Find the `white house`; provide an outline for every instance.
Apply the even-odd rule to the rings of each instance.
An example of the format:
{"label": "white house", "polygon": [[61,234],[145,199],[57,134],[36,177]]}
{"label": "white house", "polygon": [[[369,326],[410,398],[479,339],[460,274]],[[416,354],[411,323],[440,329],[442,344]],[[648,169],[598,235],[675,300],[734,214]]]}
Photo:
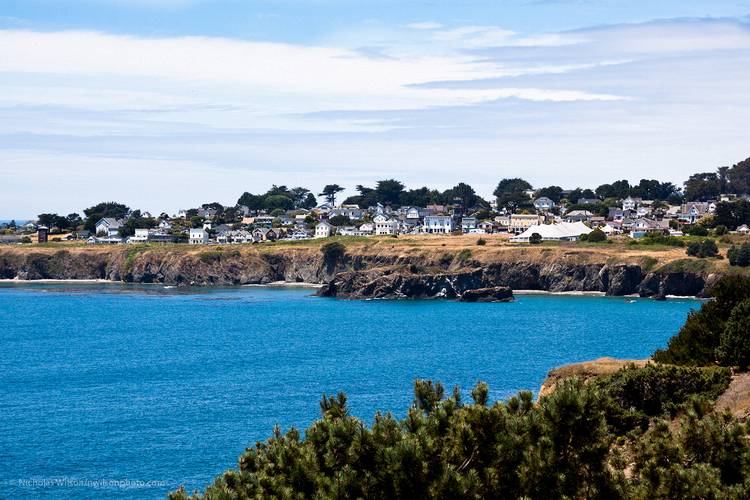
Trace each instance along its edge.
{"label": "white house", "polygon": [[359,226],[358,230],[360,234],[365,235],[370,235],[374,234],[375,229],[375,225],[372,223],[364,223]]}
{"label": "white house", "polygon": [[399,224],[397,220],[388,219],[383,221],[375,221],[375,235],[394,235],[398,234],[398,230]]}
{"label": "white house", "polygon": [[471,233],[476,231],[478,221],[476,217],[463,217],[461,220],[461,228],[463,233]]}
{"label": "white house", "polygon": [[543,197],[538,198],[534,201],[534,205],[537,210],[542,211],[548,211],[554,208],[554,202],[550,198],[542,196]]}
{"label": "white house", "polygon": [[454,229],[454,225],[452,217],[446,216],[432,215],[434,216],[424,216],[423,232],[431,234],[448,234],[452,233]]}
{"label": "white house", "polygon": [[164,230],[168,230],[172,229],[172,225],[168,220],[164,219],[163,221],[162,219],[158,225],[159,228]]}
{"label": "white house", "polygon": [[333,227],[329,222],[323,221],[316,225],[315,229],[315,233],[314,238],[323,238],[330,237],[333,233]]}
{"label": "white house", "polygon": [[622,205],[622,209],[625,210],[636,210],[640,201],[642,201],[640,199],[631,197],[632,196],[629,196],[623,200]]}
{"label": "white house", "polygon": [[745,224],[741,224],[743,225],[738,226],[736,230],[737,233],[746,235],[746,234],[750,233],[750,228]]}
{"label": "white house", "polygon": [[139,228],[135,230],[135,234],[127,239],[127,243],[144,243],[148,242],[149,238],[149,229],[144,229]]}
{"label": "white house", "polygon": [[102,218],[97,222],[95,226],[97,235],[107,234],[108,235],[114,232],[116,233],[122,226],[122,221],[114,218]]}
{"label": "white house", "polygon": [[189,235],[189,244],[208,244],[208,232],[202,228],[191,228]]}

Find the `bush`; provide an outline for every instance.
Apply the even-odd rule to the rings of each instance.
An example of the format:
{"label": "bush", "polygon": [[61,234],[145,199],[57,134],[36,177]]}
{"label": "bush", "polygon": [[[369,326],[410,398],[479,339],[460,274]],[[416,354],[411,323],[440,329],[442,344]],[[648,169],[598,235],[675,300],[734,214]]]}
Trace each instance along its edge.
{"label": "bush", "polygon": [[728,228],[724,225],[718,225],[714,230],[714,234],[717,236],[722,236],[728,234]]}
{"label": "bush", "polygon": [[479,238],[476,243],[478,246],[482,246],[486,245],[487,242],[486,241],[484,238]]}
{"label": "bush", "polygon": [[346,249],[344,245],[338,242],[330,242],[321,246],[321,251],[323,255],[323,261],[329,274],[333,271],[338,264],[344,258]]}
{"label": "bush", "polygon": [[699,225],[693,225],[688,229],[687,234],[691,235],[692,236],[696,236],[703,237],[708,236],[708,229],[703,226]]}
{"label": "bush", "polygon": [[712,257],[716,257],[718,254],[718,248],[714,240],[710,239],[705,239],[701,242],[691,242],[688,246],[687,251],[687,255],[691,256],[695,256],[701,258]]}
{"label": "bush", "polygon": [[449,253],[446,252],[441,255],[439,259],[439,264],[443,266],[449,266],[453,261],[453,256]]}
{"label": "bush", "polygon": [[[320,404],[321,417],[303,433],[294,428],[283,434],[278,426],[269,439],[245,450],[236,467],[216,479],[205,491],[205,498],[693,498],[747,498],[745,479],[750,473],[750,444],[745,426],[730,417],[708,412],[708,401],[725,387],[729,379],[728,370],[715,369],[695,370],[656,367],[626,369],[599,383],[586,384],[574,378],[561,381],[553,392],[534,404],[531,392],[522,392],[505,402],[489,403],[489,386],[479,382],[471,393],[473,402],[464,403],[458,389],[448,396],[442,384],[419,380],[415,381],[413,403],[400,421],[390,413],[377,413],[369,426],[349,413],[346,395],[324,396]],[[630,412],[647,419],[651,431],[626,433],[608,418],[619,409],[626,418]],[[685,407],[684,416],[672,427],[658,417],[678,406]],[[174,500],[191,499],[183,487],[168,496]]]}
{"label": "bush", "polygon": [[645,237],[641,239],[641,243],[647,245],[656,244],[667,245],[665,246],[683,247],[685,246],[685,242],[682,238],[673,236],[667,236],[662,233],[658,232],[648,232]]}
{"label": "bush", "polygon": [[746,369],[750,364],[750,299],[746,299],[738,304],[734,307],[723,331],[716,352],[717,358],[721,364],[729,366],[738,366],[742,369]]}
{"label": "bush", "polygon": [[601,229],[597,228],[587,235],[587,241],[594,243],[602,242],[608,240],[606,235]]}
{"label": "bush", "polygon": [[708,291],[714,300],[704,303],[699,311],[692,312],[678,334],[671,338],[666,349],[655,351],[653,358],[656,362],[682,365],[704,366],[717,362],[716,351],[720,342],[720,337],[735,307],[743,301],[750,298],[750,279],[738,276],[725,276]]}
{"label": "bush", "polygon": [[730,247],[728,251],[728,256],[730,265],[734,266],[745,267],[750,266],[750,243],[745,243],[738,247],[734,246]]}
{"label": "bush", "polygon": [[529,243],[534,245],[543,243],[542,242],[542,236],[538,233],[533,233],[529,238]]}
{"label": "bush", "polygon": [[455,260],[458,262],[462,263],[466,261],[471,258],[473,252],[469,249],[463,249],[456,255]]}
{"label": "bush", "polygon": [[627,432],[639,426],[644,429],[650,417],[665,416],[674,416],[691,397],[697,396],[712,401],[716,400],[727,388],[731,380],[731,370],[723,367],[710,367],[704,368],[649,364],[642,368],[631,365],[608,376],[598,378],[593,382],[601,392],[611,399],[607,413],[607,421],[621,432]]}

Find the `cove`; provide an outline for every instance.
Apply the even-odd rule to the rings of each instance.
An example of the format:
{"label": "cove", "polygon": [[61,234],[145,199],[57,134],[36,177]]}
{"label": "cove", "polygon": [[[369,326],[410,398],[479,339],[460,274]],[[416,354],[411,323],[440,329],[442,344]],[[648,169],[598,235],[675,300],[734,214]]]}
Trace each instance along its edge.
{"label": "cove", "polygon": [[159,498],[183,483],[189,491],[204,486],[235,461],[244,448],[268,437],[277,423],[285,430],[292,426],[303,429],[319,415],[318,402],[323,393],[347,392],[352,413],[369,422],[377,409],[403,415],[411,400],[412,382],[419,377],[440,380],[449,389],[458,384],[467,393],[478,380],[489,382],[492,400],[506,398],[520,390],[537,390],[551,367],[599,357],[644,358],[666,343],[700,301],[687,299],[661,300],[520,294],[513,303],[468,304],[449,301],[357,301],[316,298],[309,289],[273,287],[199,288],[183,289],[112,284],[0,284],[0,496]]}

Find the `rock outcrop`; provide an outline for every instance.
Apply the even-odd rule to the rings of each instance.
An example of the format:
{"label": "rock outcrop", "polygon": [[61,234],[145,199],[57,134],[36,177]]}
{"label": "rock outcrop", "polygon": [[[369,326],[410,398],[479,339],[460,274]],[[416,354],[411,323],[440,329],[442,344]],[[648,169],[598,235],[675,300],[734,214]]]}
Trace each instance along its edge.
{"label": "rock outcrop", "polygon": [[508,287],[499,286],[493,287],[467,290],[459,297],[459,301],[466,302],[507,302],[513,300],[513,291]]}

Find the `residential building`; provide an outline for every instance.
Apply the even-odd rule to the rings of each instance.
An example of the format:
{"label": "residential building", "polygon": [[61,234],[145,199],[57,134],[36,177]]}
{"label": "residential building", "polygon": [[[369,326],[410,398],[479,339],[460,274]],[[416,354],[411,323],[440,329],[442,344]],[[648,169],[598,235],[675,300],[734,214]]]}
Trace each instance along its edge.
{"label": "residential building", "polygon": [[359,226],[358,230],[361,235],[370,235],[374,234],[375,228],[375,227],[374,223],[364,223]]}
{"label": "residential building", "polygon": [[399,222],[393,219],[386,219],[388,220],[375,221],[375,235],[394,235],[398,234]]}
{"label": "residential building", "polygon": [[469,233],[477,229],[478,221],[476,217],[463,217],[461,220],[461,228],[463,233]]}
{"label": "residential building", "polygon": [[622,206],[623,210],[636,210],[642,199],[629,196],[622,201]]}
{"label": "residential building", "polygon": [[334,228],[331,224],[325,221],[316,224],[314,238],[323,238],[330,237],[333,233]]}
{"label": "residential building", "polygon": [[107,235],[111,234],[113,230],[116,232],[121,228],[124,221],[113,218],[102,218],[96,223],[95,227],[97,235]]}
{"label": "residential building", "polygon": [[423,232],[431,234],[451,234],[454,229],[453,217],[447,216],[433,215],[424,217]]}
{"label": "residential building", "polygon": [[521,233],[531,226],[541,224],[544,219],[541,215],[533,214],[510,214],[507,218],[507,223],[508,231],[518,234]]}
{"label": "residential building", "polygon": [[536,209],[540,211],[548,211],[554,208],[555,204],[550,198],[542,196],[538,198],[533,202]]}
{"label": "residential building", "polygon": [[207,244],[209,240],[208,233],[205,229],[201,228],[191,228],[189,235],[189,244]]}
{"label": "residential building", "polygon": [[587,210],[573,210],[565,214],[565,218],[567,222],[578,222],[589,221],[594,215],[593,213]]}
{"label": "residential building", "polygon": [[678,220],[684,223],[693,224],[697,222],[701,218],[711,212],[711,206],[709,203],[701,202],[690,202],[682,205],[680,211],[677,215]]}

